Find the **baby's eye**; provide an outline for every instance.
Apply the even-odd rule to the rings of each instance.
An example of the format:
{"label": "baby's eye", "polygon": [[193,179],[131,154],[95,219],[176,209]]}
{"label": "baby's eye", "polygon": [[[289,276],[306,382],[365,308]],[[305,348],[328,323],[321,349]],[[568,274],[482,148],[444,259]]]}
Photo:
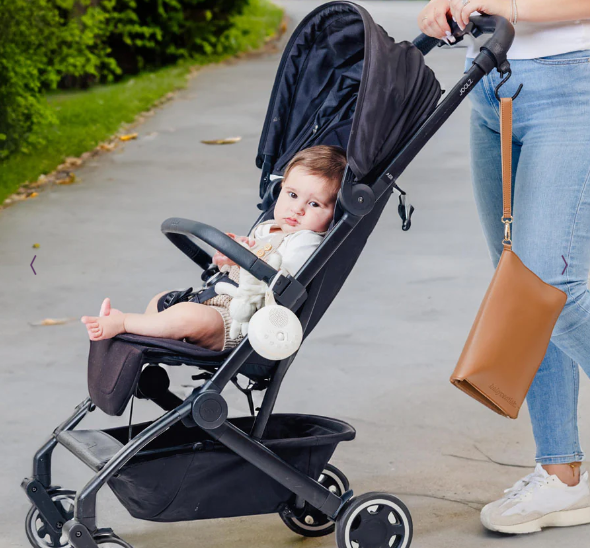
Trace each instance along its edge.
{"label": "baby's eye", "polygon": [[291,192],[288,192],[289,197],[293,198],[297,198],[297,196],[294,192],[290,191]]}
{"label": "baby's eye", "polygon": [[308,203],[313,207],[320,207],[320,205],[316,202],[313,201]]}

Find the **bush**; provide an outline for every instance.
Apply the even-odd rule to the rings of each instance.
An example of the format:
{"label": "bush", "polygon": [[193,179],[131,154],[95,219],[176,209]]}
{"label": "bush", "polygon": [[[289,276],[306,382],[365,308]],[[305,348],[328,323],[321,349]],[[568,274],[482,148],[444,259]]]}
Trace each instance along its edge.
{"label": "bush", "polygon": [[45,0],[0,0],[0,78],[0,160],[13,151],[24,148],[33,141],[32,128],[44,126],[54,120],[41,95],[41,88],[44,83],[43,72],[49,61],[45,44],[52,39],[49,31],[55,23],[54,13]]}
{"label": "bush", "polygon": [[158,68],[175,62],[181,59],[189,59],[195,55],[226,54],[223,38],[226,33],[231,30],[233,16],[242,12],[249,0],[145,0],[141,2],[134,0],[117,0],[112,13],[113,26],[108,41],[113,56],[125,74],[132,74],[146,68]]}
{"label": "bush", "polygon": [[199,55],[222,55],[235,52],[235,38],[232,34],[233,17],[238,16],[251,0],[0,0],[0,160],[16,150],[26,151],[32,145],[41,143],[41,130],[55,121],[41,92],[57,88],[85,88],[97,83],[109,83],[127,74],[136,74],[144,69],[154,69]]}

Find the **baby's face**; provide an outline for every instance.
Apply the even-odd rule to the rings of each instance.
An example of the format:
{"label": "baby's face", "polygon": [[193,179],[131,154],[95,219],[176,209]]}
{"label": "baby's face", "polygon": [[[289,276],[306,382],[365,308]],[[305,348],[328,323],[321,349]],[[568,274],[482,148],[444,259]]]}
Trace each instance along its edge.
{"label": "baby's face", "polygon": [[317,232],[323,232],[327,230],[333,217],[335,198],[328,188],[328,184],[321,178],[310,174],[300,166],[296,166],[290,172],[288,177],[283,181],[280,193],[274,211],[274,219],[285,233],[291,233],[303,230],[311,230]]}

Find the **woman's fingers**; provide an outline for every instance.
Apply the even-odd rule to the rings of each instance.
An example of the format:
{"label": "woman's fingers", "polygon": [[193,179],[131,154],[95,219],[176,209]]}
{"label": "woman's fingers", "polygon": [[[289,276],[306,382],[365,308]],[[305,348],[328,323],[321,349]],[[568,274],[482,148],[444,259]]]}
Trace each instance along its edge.
{"label": "woman's fingers", "polygon": [[450,0],[450,4],[451,14],[461,29],[462,31],[469,22],[471,14],[476,11],[492,14],[499,14],[499,11],[494,9],[487,9],[484,5],[485,2],[469,2],[464,5],[463,0]]}
{"label": "woman's fingers", "polygon": [[447,36],[447,32],[451,32],[451,30],[447,20],[447,14],[450,10],[448,0],[432,0],[420,13],[418,19],[418,24],[421,31],[428,36],[439,38],[443,38]]}

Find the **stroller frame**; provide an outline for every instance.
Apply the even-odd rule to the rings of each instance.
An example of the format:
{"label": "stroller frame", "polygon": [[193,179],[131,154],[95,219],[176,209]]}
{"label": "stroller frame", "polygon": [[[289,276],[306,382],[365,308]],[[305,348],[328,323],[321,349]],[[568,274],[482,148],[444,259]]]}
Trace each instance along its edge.
{"label": "stroller frame", "polygon": [[[297,505],[308,503],[336,522],[340,519],[352,494],[350,490],[338,496],[315,480],[288,464],[260,442],[275,404],[281,383],[295,355],[279,362],[268,385],[250,436],[227,421],[227,405],[221,394],[254,352],[246,337],[221,365],[213,367],[212,376],[183,401],[169,391],[163,396],[150,398],[167,412],[119,450],[76,495],[73,518],[66,522],[64,516],[51,499],[51,472],[52,452],[61,441],[60,435],[74,429],[95,406],[89,397],[79,404],[68,418],[54,430],[50,438],[34,455],[32,478],[25,478],[21,485],[52,534],[59,538],[64,531],[73,548],[97,548],[100,536],[121,541],[110,529],[98,529],[96,519],[96,499],[98,491],[128,461],[152,440],[181,420],[187,426],[199,427],[244,459],[262,470],[297,496]],[[453,34],[458,42],[470,31],[475,37],[485,32],[493,35],[460,80],[372,185],[354,183],[350,171],[345,172],[338,201],[342,214],[322,243],[308,260],[295,278],[281,274],[217,229],[198,222],[177,218],[168,219],[162,225],[162,232],[180,249],[205,270],[211,266],[211,255],[193,242],[192,238],[200,239],[220,251],[257,278],[268,283],[275,281],[273,290],[277,301],[295,312],[308,297],[306,288],[367,213],[377,206],[384,207],[391,192],[398,192],[401,198],[406,194],[396,184],[397,178],[479,81],[496,67],[503,74],[510,71],[506,55],[514,36],[514,29],[505,19],[495,16],[474,16],[463,31],[452,21]],[[436,46],[444,45],[437,39],[421,35],[413,42],[425,55]],[[69,450],[81,460],[90,466],[82,447],[67,446]],[[301,318],[304,329],[310,318]]]}

